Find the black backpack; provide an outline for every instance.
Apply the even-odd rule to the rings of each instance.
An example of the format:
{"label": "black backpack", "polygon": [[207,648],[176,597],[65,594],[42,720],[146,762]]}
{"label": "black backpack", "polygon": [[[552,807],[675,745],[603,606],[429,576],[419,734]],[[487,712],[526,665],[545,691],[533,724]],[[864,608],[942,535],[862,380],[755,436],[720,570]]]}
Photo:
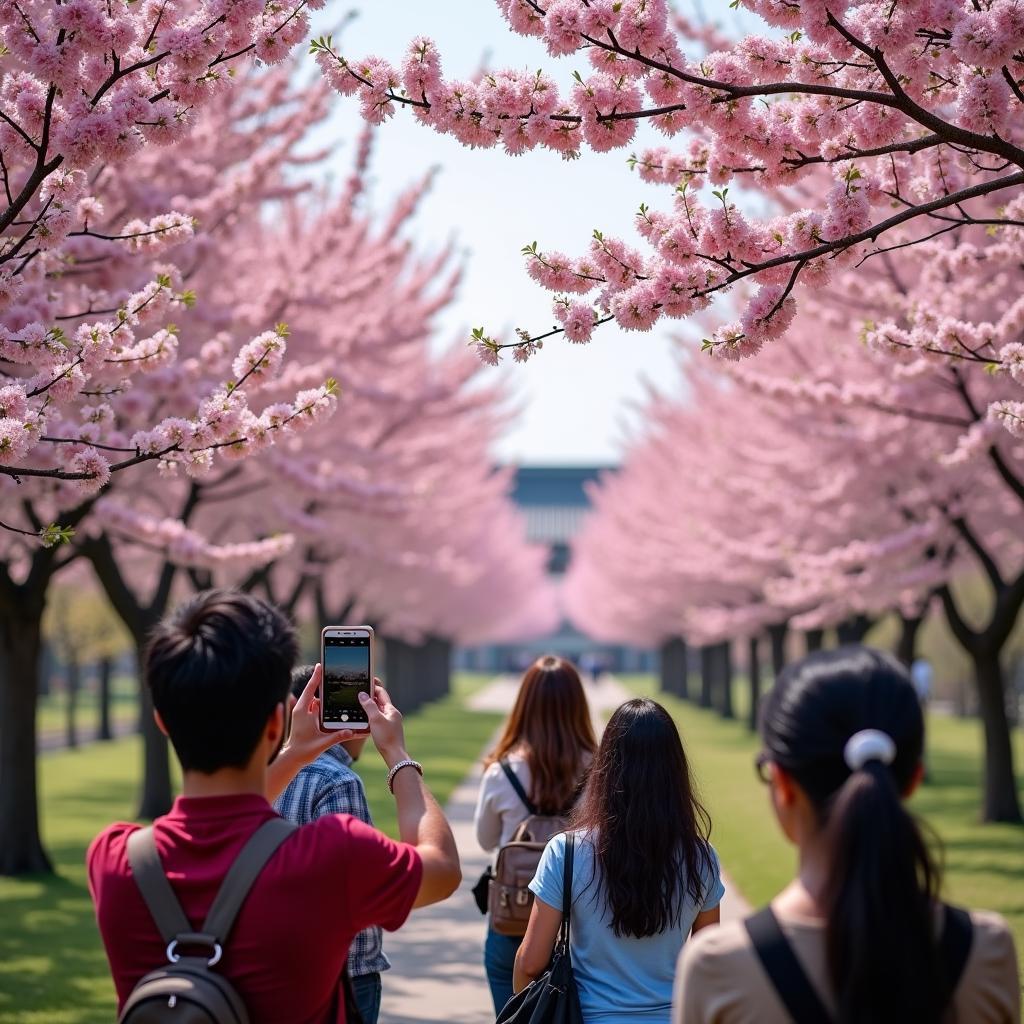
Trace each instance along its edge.
{"label": "black backpack", "polygon": [[[165,944],[168,964],[148,973],[135,985],[119,1016],[119,1024],[249,1024],[249,1015],[233,984],[214,970],[219,961],[236,917],[255,879],[278,847],[298,826],[278,816],[260,826],[241,850],[224,879],[200,931],[193,930],[162,869],[151,826],[131,834],[126,847],[134,878]],[[195,956],[195,948],[205,948],[208,955]],[[179,948],[191,951],[179,953]]]}

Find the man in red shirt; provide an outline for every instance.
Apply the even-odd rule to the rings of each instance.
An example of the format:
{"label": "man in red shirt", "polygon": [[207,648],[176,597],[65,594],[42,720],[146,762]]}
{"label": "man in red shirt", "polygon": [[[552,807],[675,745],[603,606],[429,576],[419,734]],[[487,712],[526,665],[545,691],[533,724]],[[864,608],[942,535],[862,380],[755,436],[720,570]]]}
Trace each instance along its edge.
{"label": "man in red shirt", "polygon": [[[301,768],[334,743],[353,738],[352,731],[322,732],[319,726],[319,665],[293,711],[290,734],[284,743],[290,671],[298,653],[294,630],[280,612],[258,599],[233,591],[208,591],[187,602],[157,628],[144,667],[158,722],[168,735],[183,768],[183,792],[169,814],[154,822],[155,840],[163,868],[191,925],[200,927],[234,858],[259,825],[276,814],[270,804]],[[372,924],[395,931],[413,908],[447,899],[462,880],[457,851],[447,822],[406,751],[401,716],[380,687],[375,700],[365,699],[371,734],[388,768],[408,762],[392,776],[401,840],[396,842],[348,815],[328,815],[295,830],[274,853],[246,897],[217,968],[234,984],[255,1024],[345,1024],[339,982],[353,935]],[[96,837],[87,854],[90,887],[121,1007],[140,977],[166,962],[165,945],[131,874],[125,843],[138,825],[117,823]]]}

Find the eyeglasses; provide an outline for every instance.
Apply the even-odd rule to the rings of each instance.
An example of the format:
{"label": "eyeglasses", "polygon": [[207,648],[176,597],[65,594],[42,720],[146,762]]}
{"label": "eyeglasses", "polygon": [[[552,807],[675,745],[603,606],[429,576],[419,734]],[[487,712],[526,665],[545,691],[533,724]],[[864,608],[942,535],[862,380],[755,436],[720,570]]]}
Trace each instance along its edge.
{"label": "eyeglasses", "polygon": [[768,785],[772,784],[772,775],[769,766],[773,763],[769,754],[762,751],[756,755],[754,762],[755,773],[763,784]]}

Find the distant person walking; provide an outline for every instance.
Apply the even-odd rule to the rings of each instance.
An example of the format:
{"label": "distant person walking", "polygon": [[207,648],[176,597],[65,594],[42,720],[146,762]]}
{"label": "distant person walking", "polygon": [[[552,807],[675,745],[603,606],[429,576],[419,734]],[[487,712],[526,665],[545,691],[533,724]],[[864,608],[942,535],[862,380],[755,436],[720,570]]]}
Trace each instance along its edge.
{"label": "distant person walking", "polygon": [[[526,671],[509,718],[495,747],[487,757],[475,813],[476,834],[481,847],[490,853],[507,843],[531,812],[516,787],[522,791],[541,814],[556,815],[567,812],[574,803],[597,746],[585,693],[577,670],[570,661],[547,655],[534,662]],[[497,1014],[512,995],[513,964],[522,937],[497,933],[489,924],[483,960]]]}
{"label": "distant person walking", "polygon": [[911,681],[923,710],[927,711],[927,707],[932,695],[933,678],[934,674],[932,664],[927,658],[919,657],[913,661],[910,671]]}
{"label": "distant person walking", "polygon": [[[717,856],[708,840],[711,822],[694,793],[687,760],[676,725],[661,705],[643,698],[625,702],[609,720],[578,807],[571,816],[574,839],[570,952],[585,1024],[669,1024],[676,960],[689,935],[719,922],[719,905],[724,893]],[[537,898],[515,966],[515,987],[518,992],[547,969],[561,921],[567,837],[564,833],[549,842],[531,887]]]}
{"label": "distant person walking", "polygon": [[1020,991],[1013,940],[1004,920],[993,913],[958,911],[939,902],[940,872],[915,821],[902,805],[921,781],[924,728],[921,703],[905,669],[892,657],[860,646],[816,653],[786,669],[763,702],[761,726],[763,749],[757,763],[782,831],[799,849],[799,875],[763,912],[698,937],[682,954],[674,1008],[674,1024],[788,1024],[805,1021],[869,1024],[1017,1024],[1020,1019]]}

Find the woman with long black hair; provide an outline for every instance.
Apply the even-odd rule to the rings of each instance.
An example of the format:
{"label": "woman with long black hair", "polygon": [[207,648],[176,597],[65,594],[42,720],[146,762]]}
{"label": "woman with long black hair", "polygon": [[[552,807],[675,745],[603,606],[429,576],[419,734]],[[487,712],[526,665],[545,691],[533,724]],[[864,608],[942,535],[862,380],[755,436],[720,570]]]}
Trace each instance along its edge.
{"label": "woman with long black hair", "polygon": [[1020,1019],[1020,990],[1013,942],[1005,922],[995,914],[962,912],[939,902],[940,871],[918,826],[903,804],[921,780],[924,725],[919,699],[903,667],[891,656],[860,646],[814,654],[786,669],[761,706],[763,751],[756,765],[768,787],[780,827],[799,852],[798,877],[762,912],[693,942],[682,955],[674,1012],[675,1024],[941,1024],[1016,1024]]}
{"label": "woman with long black hair", "polygon": [[[675,964],[681,947],[691,933],[718,922],[720,901],[724,893],[715,852],[708,841],[711,821],[694,793],[688,763],[675,722],[659,704],[642,698],[625,702],[610,718],[571,824],[575,842],[572,881],[571,956],[584,1019],[602,1024],[668,1024]],[[514,983],[517,992],[545,970],[554,948],[561,917],[566,838],[564,833],[549,842],[530,888],[537,896],[524,940],[516,957]]]}

